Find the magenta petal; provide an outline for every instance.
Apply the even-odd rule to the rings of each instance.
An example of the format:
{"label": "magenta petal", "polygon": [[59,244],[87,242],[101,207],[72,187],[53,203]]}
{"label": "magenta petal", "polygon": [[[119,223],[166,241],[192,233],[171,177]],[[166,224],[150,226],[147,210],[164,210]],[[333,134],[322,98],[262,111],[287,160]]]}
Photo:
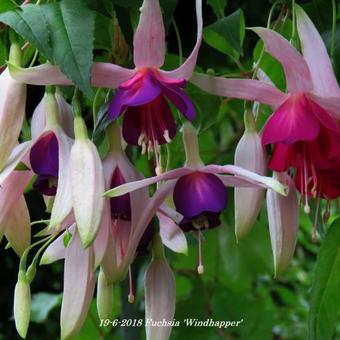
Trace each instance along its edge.
{"label": "magenta petal", "polygon": [[161,95],[151,102],[137,107],[129,107],[124,115],[123,126],[123,136],[127,143],[134,145],[138,145],[139,137],[143,134],[146,138],[143,140],[150,141],[154,146],[156,141],[160,145],[167,142],[164,137],[164,133],[167,129],[170,139],[174,138],[176,131],[176,125],[172,113],[166,100]]}
{"label": "magenta petal", "polygon": [[313,113],[312,109],[307,98],[302,94],[297,95],[291,95],[274,113],[269,119],[265,125],[262,137],[262,141],[263,145],[278,143],[291,144],[298,141],[307,141],[315,139],[320,130],[320,123]]}
{"label": "magenta petal", "polygon": [[340,133],[340,127],[338,123],[328,112],[315,102],[309,99],[309,103],[313,113],[318,119],[320,123],[321,124],[327,128],[336,132]]}
{"label": "magenta petal", "polygon": [[159,86],[153,79],[149,72],[146,72],[142,74],[138,73],[135,77],[119,87],[117,93],[113,98],[110,105],[109,110],[109,117],[113,119],[117,118],[127,107],[134,106],[139,106],[150,102],[156,98],[160,94],[161,90]]}
{"label": "magenta petal", "polygon": [[219,213],[224,210],[227,204],[227,192],[222,181],[217,176],[213,174],[195,171],[180,178],[175,185],[173,197],[177,211],[183,215],[186,219],[191,219],[200,215],[206,212],[209,213]]}
{"label": "magenta petal", "polygon": [[171,86],[166,86],[162,83],[162,91],[164,94],[177,108],[187,119],[191,121],[195,118],[196,112],[193,104],[191,100],[187,94],[180,88]]}
{"label": "magenta petal", "polygon": [[49,175],[57,177],[58,175],[58,141],[53,132],[47,134],[38,140],[32,148],[30,152],[30,162],[32,169],[36,174],[41,175]]}

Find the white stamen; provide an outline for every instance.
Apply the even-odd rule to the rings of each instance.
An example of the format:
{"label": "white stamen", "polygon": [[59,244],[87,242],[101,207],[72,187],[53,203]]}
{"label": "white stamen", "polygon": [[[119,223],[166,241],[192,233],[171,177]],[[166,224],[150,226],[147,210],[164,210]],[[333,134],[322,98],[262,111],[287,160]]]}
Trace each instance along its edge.
{"label": "white stamen", "polygon": [[146,144],[143,140],[142,145],[142,151],[141,152],[143,156],[146,152]]}
{"label": "white stamen", "polygon": [[138,139],[138,145],[141,146],[145,138],[146,137],[144,133],[141,133]]}
{"label": "white stamen", "polygon": [[167,143],[170,143],[171,141],[171,139],[169,135],[169,131],[167,130],[165,130],[163,134],[163,136]]}
{"label": "white stamen", "polygon": [[198,231],[198,264],[197,271],[199,275],[202,275],[204,272],[204,268],[202,260],[202,254],[201,237],[201,233],[202,232]]}
{"label": "white stamen", "polygon": [[132,304],[133,302],[134,304],[135,295],[134,297],[133,288],[132,276],[131,269],[131,264],[129,267],[129,287],[128,302]]}

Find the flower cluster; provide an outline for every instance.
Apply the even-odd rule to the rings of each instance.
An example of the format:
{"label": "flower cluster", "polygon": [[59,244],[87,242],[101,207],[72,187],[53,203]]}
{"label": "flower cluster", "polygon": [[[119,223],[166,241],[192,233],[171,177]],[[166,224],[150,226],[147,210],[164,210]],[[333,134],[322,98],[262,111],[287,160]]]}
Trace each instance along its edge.
{"label": "flower cluster", "polygon": [[[186,233],[196,233],[198,241],[198,274],[204,273],[201,239],[202,233],[221,224],[221,213],[226,209],[228,200],[227,187],[235,187],[235,231],[237,239],[242,239],[255,223],[266,193],[269,224],[276,276],[285,270],[294,252],[297,237],[299,210],[298,191],[307,214],[310,210],[309,199],[314,198],[318,208],[320,199],[332,200],[340,196],[338,173],[340,166],[340,127],[338,121],[340,109],[340,93],[325,46],[313,24],[301,8],[297,6],[297,27],[302,47],[302,55],[283,37],[271,29],[253,28],[264,42],[267,51],[282,64],[286,75],[287,93],[281,92],[266,80],[219,78],[193,72],[202,40],[202,2],[196,0],[197,40],[192,52],[180,67],[171,71],[162,71],[165,53],[165,33],[159,0],[144,0],[134,38],[133,48],[134,69],[127,69],[111,63],[95,62],[92,69],[92,86],[116,90],[106,112],[110,123],[105,131],[109,142],[109,151],[102,160],[96,146],[89,136],[76,89],[71,106],[55,87],[73,84],[57,67],[49,63],[22,69],[19,45],[13,41],[8,66],[0,76],[0,233],[5,235],[11,246],[20,257],[18,280],[15,290],[14,313],[17,330],[21,337],[26,338],[30,316],[30,285],[35,276],[37,265],[47,265],[64,258],[64,286],[61,313],[61,338],[66,339],[77,333],[85,320],[97,283],[97,309],[101,319],[110,318],[113,303],[112,294],[114,285],[129,276],[129,302],[133,303],[134,291],[131,267],[137,257],[147,254],[151,246],[153,258],[145,274],[145,309],[146,319],[173,321],[176,301],[175,278],[165,256],[164,245],[176,253],[187,253]],[[245,131],[236,149],[234,165],[204,164],[201,159],[198,141],[198,131],[194,126],[195,106],[184,90],[188,81],[215,95],[250,100],[270,105],[274,112],[258,135],[254,113],[245,110]],[[37,235],[42,238],[31,244],[31,222],[23,193],[30,182],[44,198],[50,217],[45,228]],[[18,144],[18,138],[25,116],[26,84],[47,86],[45,96],[34,112],[31,123],[32,140]],[[161,145],[171,142],[179,129],[182,135],[186,158],[183,167],[164,171],[161,160]],[[141,153],[154,158],[155,177],[144,178],[126,156],[124,143],[141,148]],[[147,339],[168,339],[172,327],[157,327],[147,323],[146,328]],[[173,111],[178,110],[185,120],[181,127],[176,126]],[[28,255],[39,246],[31,264],[27,267]],[[271,146],[271,156],[267,167],[265,146]],[[157,185],[153,195],[148,194],[150,185]],[[273,171],[273,177],[266,177],[267,168]]]}

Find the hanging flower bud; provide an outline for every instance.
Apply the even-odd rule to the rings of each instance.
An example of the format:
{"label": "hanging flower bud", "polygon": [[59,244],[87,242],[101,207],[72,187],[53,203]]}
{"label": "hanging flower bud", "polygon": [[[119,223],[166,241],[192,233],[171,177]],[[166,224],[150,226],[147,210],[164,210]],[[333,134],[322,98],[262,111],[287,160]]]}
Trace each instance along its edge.
{"label": "hanging flower bud", "polygon": [[[26,93],[26,84],[20,83],[12,79],[7,68],[0,76],[0,171],[5,166],[6,162],[14,147],[17,144],[25,113]],[[10,52],[10,59],[14,60],[15,59],[17,63],[21,64],[21,51],[19,46],[17,43],[13,43]]]}
{"label": "hanging flower bud", "polygon": [[[266,161],[264,149],[262,145],[260,136],[257,133],[253,113],[246,110],[244,116],[245,124],[245,131],[237,146],[235,153],[235,165],[239,166],[246,169],[254,172],[260,175],[266,175]],[[236,187],[234,192],[235,204],[235,232],[237,240],[241,239],[246,236],[251,229],[261,208],[263,202],[265,190],[258,188],[248,188]]]}
{"label": "hanging flower bud", "polygon": [[154,322],[166,320],[167,322],[171,322],[174,317],[176,301],[176,295],[175,278],[165,258],[163,245],[159,235],[157,234],[153,240],[153,259],[146,272],[144,281],[145,295],[145,309],[146,331],[147,340],[166,340],[170,337],[171,330],[171,326],[164,326],[158,327],[152,324]]}
{"label": "hanging flower bud", "polygon": [[84,247],[88,247],[94,239],[98,231],[101,221],[104,204],[104,200],[101,194],[105,191],[104,182],[104,178],[102,164],[97,150],[94,144],[88,138],[85,123],[81,117],[75,117],[75,133],[76,139],[71,151],[70,165],[71,177],[71,185],[73,208],[78,230]]}
{"label": "hanging flower bud", "polygon": [[26,338],[27,333],[30,319],[31,305],[31,298],[30,287],[27,281],[25,273],[20,271],[18,277],[18,282],[16,283],[14,297],[14,311],[15,325],[17,330],[19,334],[22,338]]}
{"label": "hanging flower bud", "polygon": [[113,284],[108,282],[103,271],[101,270],[100,270],[98,278],[97,291],[97,307],[98,315],[100,319],[111,319],[112,315],[113,307]]}
{"label": "hanging flower bud", "polygon": [[297,192],[293,180],[286,173],[274,173],[274,177],[282,182],[286,182],[289,187],[289,193],[287,197],[281,196],[272,190],[268,190],[267,195],[267,205],[269,225],[270,234],[272,249],[274,260],[274,265],[275,277],[281,274],[287,267],[294,253],[297,239],[299,215],[299,208]]}

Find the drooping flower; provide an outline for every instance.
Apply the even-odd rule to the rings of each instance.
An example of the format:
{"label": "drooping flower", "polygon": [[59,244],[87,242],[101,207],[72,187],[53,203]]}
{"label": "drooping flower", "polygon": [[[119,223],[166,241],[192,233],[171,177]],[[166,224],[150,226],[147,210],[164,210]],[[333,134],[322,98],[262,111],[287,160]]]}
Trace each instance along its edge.
{"label": "drooping flower", "polygon": [[[59,124],[59,117],[58,106],[55,98],[54,93],[47,93],[46,102],[46,126],[36,138],[24,143],[17,145],[10,156],[6,165],[0,173],[0,185],[11,179],[17,171],[15,171],[16,167],[22,162],[33,171],[18,171],[23,174],[26,173],[29,178],[16,187],[22,195],[28,182],[34,174],[38,175],[36,180],[34,186],[45,195],[55,195],[53,206],[51,213],[50,228],[54,227],[62,223],[72,210],[71,196],[69,193],[69,169],[68,165],[70,156],[70,149],[74,141],[66,135]],[[11,208],[15,207],[16,200],[8,200],[12,203]]]}
{"label": "drooping flower", "polygon": [[[172,102],[187,119],[192,120],[195,114],[193,104],[183,90],[194,69],[202,38],[202,0],[196,0],[197,32],[197,38],[195,46],[191,54],[179,68],[171,71],[164,71],[159,68],[164,64],[165,50],[165,33],[159,0],[144,0],[141,10],[140,20],[134,36],[134,58],[135,70],[127,69],[110,63],[94,63],[92,71],[92,85],[97,87],[112,88],[118,88],[117,92],[111,103],[109,110],[109,118],[114,119],[124,112],[123,135],[127,142],[136,145],[143,146],[142,153],[153,148],[157,150],[159,145],[168,142],[174,137],[176,130],[175,122],[170,109],[168,101]],[[48,64],[26,69],[22,69],[16,65],[9,64],[9,68],[13,77],[21,82],[38,85],[70,85],[71,81],[62,74],[57,67]]]}
{"label": "drooping flower", "polygon": [[[263,145],[274,144],[273,154],[269,164],[270,168],[277,171],[285,171],[291,167],[297,168],[304,177],[302,184],[299,188],[301,193],[307,197],[307,189],[311,182],[314,187],[318,186],[318,169],[328,169],[340,156],[340,128],[338,122],[340,107],[340,90],[333,72],[330,60],[325,47],[319,34],[310,20],[301,8],[297,6],[297,25],[303,52],[303,56],[283,37],[270,29],[260,28],[253,29],[264,41],[267,52],[280,61],[285,71],[288,93],[283,93],[268,83],[261,81],[246,79],[225,79],[195,74],[191,79],[194,84],[209,92],[220,95],[258,101],[273,106],[275,111],[268,121],[263,130],[262,141]],[[309,211],[308,201],[306,199],[305,210]]]}
{"label": "drooping flower", "polygon": [[[100,228],[107,231],[107,236],[105,241],[107,245],[104,249],[103,259],[100,263],[109,282],[116,282],[122,280],[125,276],[136,255],[144,253],[148,244],[152,238],[153,233],[149,226],[158,209],[165,199],[169,189],[167,185],[163,190],[150,199],[146,188],[114,198],[106,199],[102,223]],[[121,133],[119,127],[115,124],[109,127],[110,151],[103,163],[105,178],[105,186],[107,190],[129,182],[143,179],[143,177],[134,167],[130,162],[123,151],[121,145]]]}
{"label": "drooping flower", "polygon": [[[187,121],[183,127],[183,137],[186,153],[186,160],[185,167],[169,171],[150,178],[123,184],[106,192],[106,195],[110,197],[117,197],[130,193],[131,195],[136,193],[147,186],[162,181],[154,197],[166,190],[169,195],[172,191],[175,205],[182,217],[179,223],[184,230],[197,230],[199,238],[199,257],[198,272],[203,274],[203,269],[201,251],[200,232],[206,228],[214,227],[220,224],[219,216],[221,212],[225,207],[227,202],[227,194],[224,186],[237,186],[266,188],[270,188],[282,194],[286,194],[286,188],[274,179],[259,175],[236,166],[230,165],[223,166],[215,165],[204,166],[200,158],[198,147],[198,142],[196,129]],[[167,190],[164,185],[171,185]],[[226,176],[218,174],[231,174]]]}

